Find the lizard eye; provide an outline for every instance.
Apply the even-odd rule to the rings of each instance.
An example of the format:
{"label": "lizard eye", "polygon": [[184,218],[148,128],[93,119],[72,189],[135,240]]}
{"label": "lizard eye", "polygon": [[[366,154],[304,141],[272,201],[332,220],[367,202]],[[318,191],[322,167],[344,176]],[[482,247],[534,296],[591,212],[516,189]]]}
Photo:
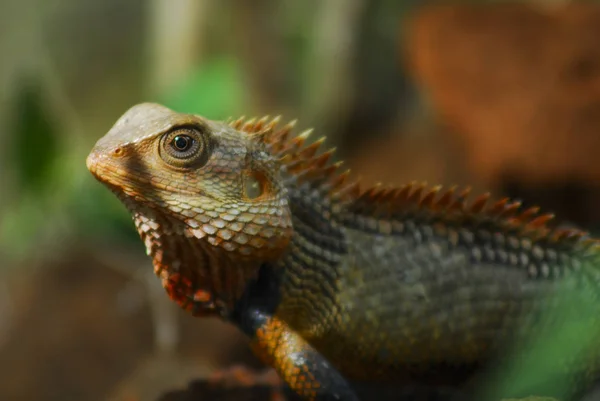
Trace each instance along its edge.
{"label": "lizard eye", "polygon": [[179,167],[187,167],[193,164],[196,166],[199,159],[206,161],[207,152],[206,139],[198,129],[191,128],[180,128],[165,134],[162,138],[160,146],[160,154],[163,160],[169,164]]}
{"label": "lizard eye", "polygon": [[172,139],[170,144],[172,148],[179,152],[185,153],[191,149],[196,143],[194,139],[189,136],[185,135],[177,135]]}

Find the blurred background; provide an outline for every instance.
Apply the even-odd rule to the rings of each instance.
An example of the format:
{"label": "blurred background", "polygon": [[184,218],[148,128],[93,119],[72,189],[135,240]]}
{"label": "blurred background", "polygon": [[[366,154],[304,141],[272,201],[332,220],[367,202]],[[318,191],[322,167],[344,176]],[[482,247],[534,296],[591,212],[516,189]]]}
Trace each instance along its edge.
{"label": "blurred background", "polygon": [[401,184],[414,180],[445,184],[473,185],[476,190],[491,190],[496,196],[509,195],[556,213],[563,223],[598,232],[600,219],[600,6],[594,2],[550,0],[512,2],[496,1],[328,0],[0,0],[0,352],[0,400],[154,400],[216,370],[239,362],[258,367],[237,330],[214,320],[192,319],[164,296],[128,214],[112,194],[95,181],[85,168],[85,158],[93,145],[132,104],[154,100],[182,112],[196,112],[212,119],[267,114],[299,119],[300,128],[315,127],[365,183]]}

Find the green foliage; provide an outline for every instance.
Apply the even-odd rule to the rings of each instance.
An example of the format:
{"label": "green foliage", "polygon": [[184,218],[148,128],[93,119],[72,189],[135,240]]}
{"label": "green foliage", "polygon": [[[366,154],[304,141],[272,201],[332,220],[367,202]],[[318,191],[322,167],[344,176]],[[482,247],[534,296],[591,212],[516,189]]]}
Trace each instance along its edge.
{"label": "green foliage", "polygon": [[498,394],[523,397],[532,393],[531,388],[543,389],[543,394],[556,396],[560,399],[569,399],[575,389],[571,386],[579,380],[587,380],[577,369],[585,370],[598,354],[595,350],[600,331],[598,316],[600,311],[594,294],[597,288],[583,288],[578,294],[571,291],[558,292],[557,308],[550,308],[538,316],[538,323],[543,329],[530,335],[525,342],[521,342],[515,345],[508,363],[498,367],[496,380],[490,380],[491,385],[486,390],[487,397],[479,398],[483,400],[498,400]]}
{"label": "green foliage", "polygon": [[48,184],[54,171],[54,166],[59,154],[58,149],[58,131],[57,122],[51,115],[43,96],[39,82],[34,78],[28,77],[22,80],[18,88],[13,108],[13,124],[8,145],[11,151],[7,152],[14,167],[15,178],[21,190],[28,192],[42,192]]}
{"label": "green foliage", "polygon": [[8,149],[6,153],[14,184],[12,188],[15,192],[6,198],[8,202],[0,212],[0,251],[9,259],[18,260],[38,252],[39,248],[58,239],[71,235],[78,229],[100,236],[123,238],[135,238],[130,216],[114,196],[92,178],[85,167],[85,155],[78,152],[72,144],[61,142],[59,119],[48,106],[53,100],[35,77],[28,77],[19,85],[10,105],[12,121],[7,142]]}
{"label": "green foliage", "polygon": [[47,201],[49,192],[54,192],[53,188],[56,183],[57,167],[60,156],[58,138],[59,130],[57,121],[51,114],[39,81],[36,76],[26,76],[17,83],[15,94],[10,104],[11,116],[6,154],[8,159],[9,173],[13,179],[15,194],[6,197],[8,203],[0,213],[0,244],[5,252],[10,256],[27,254],[32,243],[36,241],[40,234],[39,226],[41,221],[51,221],[53,216],[52,210]]}
{"label": "green foliage", "polygon": [[92,237],[99,238],[104,237],[116,242],[126,241],[135,246],[142,246],[129,213],[119,200],[104,186],[98,182],[90,175],[83,180],[77,196],[70,198],[71,208],[77,217],[78,229]]}
{"label": "green foliage", "polygon": [[241,113],[243,108],[244,86],[240,66],[235,58],[216,58],[201,65],[197,70],[184,80],[161,100],[165,105],[180,112],[195,113],[201,114],[207,118],[221,120]]}

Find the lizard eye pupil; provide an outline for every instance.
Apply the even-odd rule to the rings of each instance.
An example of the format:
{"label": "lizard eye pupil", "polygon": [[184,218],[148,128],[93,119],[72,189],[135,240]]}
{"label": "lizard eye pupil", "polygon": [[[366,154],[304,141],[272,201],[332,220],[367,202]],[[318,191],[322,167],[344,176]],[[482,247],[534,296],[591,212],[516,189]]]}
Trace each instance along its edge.
{"label": "lizard eye pupil", "polygon": [[172,143],[173,147],[178,151],[184,151],[188,150],[191,146],[193,141],[193,139],[188,136],[184,135],[178,135],[173,138]]}

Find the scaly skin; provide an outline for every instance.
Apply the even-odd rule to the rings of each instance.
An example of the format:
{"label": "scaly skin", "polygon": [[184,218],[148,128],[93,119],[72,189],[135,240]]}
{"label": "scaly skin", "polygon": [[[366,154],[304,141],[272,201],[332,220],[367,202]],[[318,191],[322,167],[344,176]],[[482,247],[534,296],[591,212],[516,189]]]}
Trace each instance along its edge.
{"label": "scaly skin", "polygon": [[[233,323],[250,337],[253,349],[305,400],[357,400],[355,384],[392,383],[398,386],[473,389],[476,373],[498,365],[510,344],[525,344],[526,339],[557,330],[567,317],[578,316],[594,339],[599,330],[597,307],[600,253],[598,243],[575,231],[558,231],[547,226],[550,215],[537,216],[537,208],[524,210],[506,199],[487,205],[487,194],[466,205],[467,190],[461,194],[412,184],[397,189],[377,187],[362,191],[337,164],[329,163],[332,151],[317,153],[323,140],[304,146],[309,131],[290,138],[292,122],[277,130],[277,120],[214,122],[198,116],[177,113],[157,104],[141,104],[127,111],[104,138],[100,139],[86,161],[90,171],[116,194],[132,213],[135,224],[169,296],[196,316],[216,315]],[[575,392],[585,388],[599,373],[600,352],[588,352],[553,361]],[[560,300],[582,300],[565,309]],[[590,315],[581,305],[594,307]],[[520,396],[534,393],[535,387]]]}

